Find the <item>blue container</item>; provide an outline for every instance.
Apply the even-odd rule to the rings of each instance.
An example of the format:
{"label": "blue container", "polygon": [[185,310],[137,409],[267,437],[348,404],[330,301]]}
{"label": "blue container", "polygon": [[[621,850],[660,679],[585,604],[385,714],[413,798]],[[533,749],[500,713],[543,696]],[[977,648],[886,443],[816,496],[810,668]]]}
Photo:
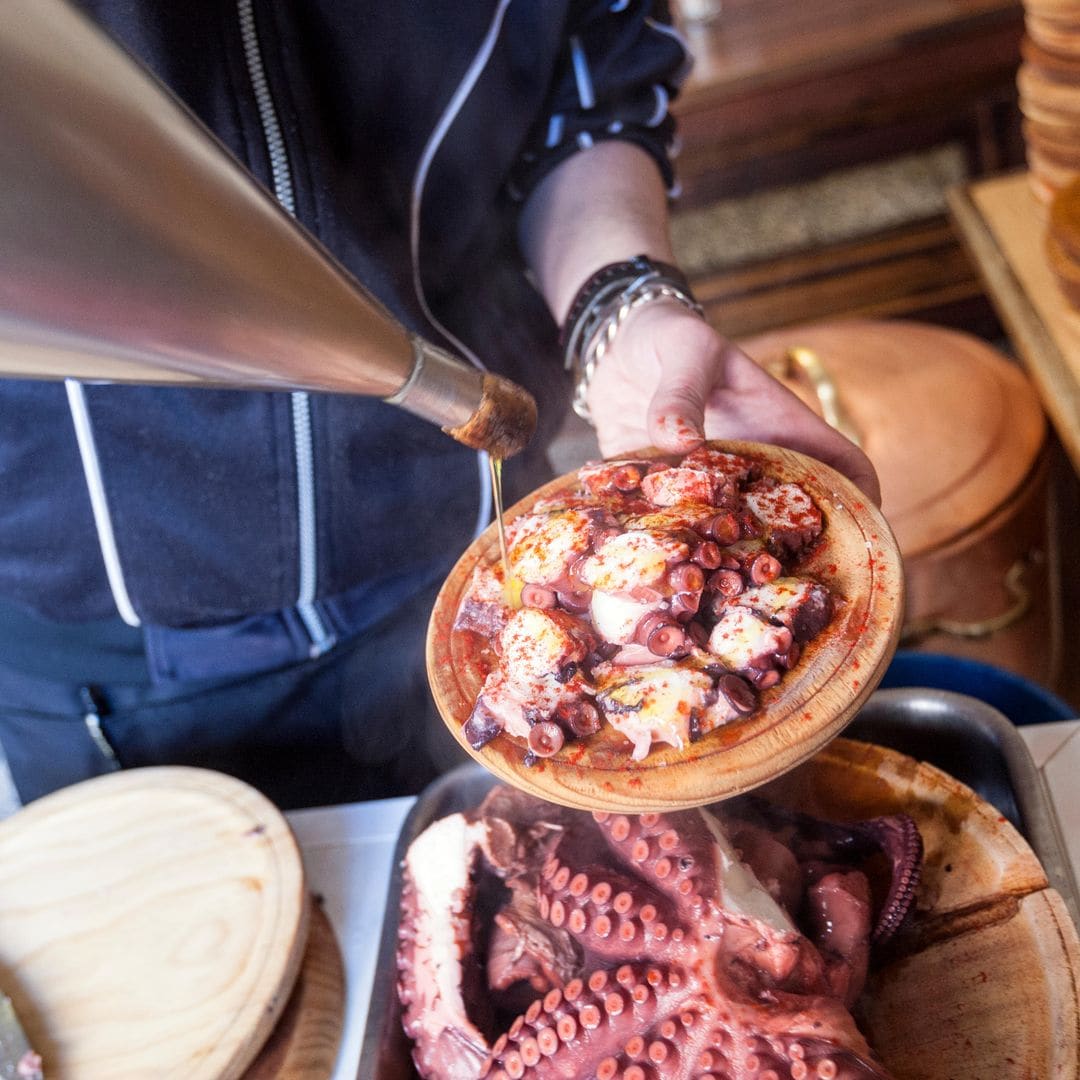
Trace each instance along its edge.
{"label": "blue container", "polygon": [[881,682],[881,688],[906,687],[924,687],[966,694],[987,703],[997,709],[1017,725],[1032,724],[1077,719],[1077,711],[1047,689],[1017,674],[986,663],[947,655],[909,651],[897,651]]}

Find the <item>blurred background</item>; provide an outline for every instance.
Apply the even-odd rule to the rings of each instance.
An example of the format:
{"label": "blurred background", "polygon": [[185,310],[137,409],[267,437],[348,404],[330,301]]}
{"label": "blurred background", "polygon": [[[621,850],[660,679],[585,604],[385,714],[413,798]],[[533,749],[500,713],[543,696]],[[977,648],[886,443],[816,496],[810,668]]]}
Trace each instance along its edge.
{"label": "blurred background", "polygon": [[[1019,237],[1035,246],[1038,264],[1049,203],[1080,163],[1028,173],[1031,104],[1017,90],[1018,75],[1034,61],[1031,22],[1041,31],[1039,0],[819,0],[675,0],[673,14],[695,57],[695,69],[673,109],[680,125],[674,236],[676,252],[712,322],[814,404],[826,378],[882,476],[885,511],[899,537],[908,567],[908,624],[902,649],[962,659],[975,666],[948,669],[969,693],[1005,672],[1010,700],[1031,690],[1031,713],[1013,711],[1014,721],[1058,719],[1044,711],[1043,689],[1063,715],[1080,714],[1080,683],[1065,627],[1080,593],[1072,552],[1078,549],[1076,465],[1080,464],[1080,334],[1057,341],[1035,312],[1026,336],[994,280],[1007,292],[1018,283],[992,241],[974,244],[955,208],[989,184]],[[1054,88],[1071,84],[1071,30],[1080,43],[1080,5],[1057,1],[1049,12],[1054,54],[1033,45]],[[555,467],[563,472],[597,451],[589,428],[571,416],[555,449]],[[902,657],[893,677],[933,680],[939,669]],[[812,343],[821,370],[797,369],[788,349]],[[1053,135],[1080,134],[1080,103],[1076,115],[1055,113]],[[1044,360],[1060,369],[1059,391],[1038,365]],[[976,210],[977,230],[992,230]]]}

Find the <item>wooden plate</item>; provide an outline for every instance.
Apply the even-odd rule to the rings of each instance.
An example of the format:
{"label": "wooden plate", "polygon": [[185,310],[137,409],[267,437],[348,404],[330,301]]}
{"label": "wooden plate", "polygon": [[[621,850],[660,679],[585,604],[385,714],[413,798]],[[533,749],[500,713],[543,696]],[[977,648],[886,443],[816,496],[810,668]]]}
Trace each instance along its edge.
{"label": "wooden plate", "polygon": [[331,922],[317,901],[311,908],[310,930],[302,966],[285,1009],[269,1038],[250,1067],[244,1072],[242,1080],[328,1080],[333,1074],[338,1055],[344,1019],[345,986],[343,962]]}
{"label": "wooden plate", "polygon": [[936,767],[873,744],[837,739],[804,766],[772,782],[762,793],[778,803],[835,820],[855,820],[899,811],[910,814],[919,826],[925,845],[924,867],[913,920],[875,966],[859,1007],[860,1027],[894,1076],[903,1080],[1076,1079],[1080,1073],[1080,940],[1061,897],[1049,884],[1037,857],[1019,833],[996,809],[964,785]]}
{"label": "wooden plate", "polygon": [[265,797],[242,782],[209,770],[168,767],[131,770],[84,782],[37,801],[0,824],[0,977],[51,1080],[143,1080],[147,1077],[226,1080],[240,1076],[262,1046],[285,1006],[303,956],[308,926],[308,900],[299,850],[283,816]]}
{"label": "wooden plate", "polygon": [[[755,787],[795,766],[841,731],[880,680],[896,646],[902,613],[902,566],[896,543],[882,515],[848,479],[816,460],[786,449],[746,442],[714,442],[710,447],[760,460],[768,476],[801,484],[825,516],[825,541],[797,571],[828,586],[843,601],[830,624],[774,689],[763,692],[758,712],[707,735],[684,750],[656,746],[642,762],[632,762],[628,740],[609,727],[584,742],[569,743],[553,757],[526,766],[524,747],[502,734],[478,751],[469,746],[461,730],[473,707],[487,670],[478,635],[452,630],[461,599],[478,562],[498,560],[498,533],[492,525],[468,548],[449,575],[436,600],[427,638],[427,665],[432,692],[444,721],[465,750],[505,782],[548,800],[573,807],[631,812],[688,807],[718,801]],[[570,473],[542,487],[507,511],[507,520],[528,512],[538,500],[575,487],[576,473]],[[655,450],[625,457],[661,456]]]}

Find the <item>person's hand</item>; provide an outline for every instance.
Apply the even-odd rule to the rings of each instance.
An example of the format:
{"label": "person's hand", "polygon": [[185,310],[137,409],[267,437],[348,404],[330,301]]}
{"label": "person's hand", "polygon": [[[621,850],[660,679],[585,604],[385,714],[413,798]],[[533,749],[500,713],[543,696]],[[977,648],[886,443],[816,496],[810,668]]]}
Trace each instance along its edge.
{"label": "person's hand", "polygon": [[780,445],[807,454],[827,463],[854,481],[876,504],[880,504],[880,487],[872,463],[857,446],[834,429],[731,342],[720,335],[703,320],[676,302],[652,302],[631,313],[596,369],[587,395],[602,453],[608,458],[650,445],[671,453],[688,453],[706,438],[748,440]]}

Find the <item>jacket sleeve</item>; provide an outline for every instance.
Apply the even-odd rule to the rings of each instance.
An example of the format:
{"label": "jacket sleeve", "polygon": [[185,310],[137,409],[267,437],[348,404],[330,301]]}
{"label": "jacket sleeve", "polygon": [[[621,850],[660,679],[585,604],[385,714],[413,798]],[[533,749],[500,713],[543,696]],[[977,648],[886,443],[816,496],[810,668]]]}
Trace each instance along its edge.
{"label": "jacket sleeve", "polygon": [[675,126],[667,107],[691,68],[691,57],[671,23],[666,3],[649,0],[580,0],[571,6],[561,57],[541,116],[531,130],[510,178],[510,191],[515,199],[525,199],[536,184],[564,158],[603,139],[619,139],[634,142],[655,158],[670,192],[674,195],[674,175],[670,159]]}

